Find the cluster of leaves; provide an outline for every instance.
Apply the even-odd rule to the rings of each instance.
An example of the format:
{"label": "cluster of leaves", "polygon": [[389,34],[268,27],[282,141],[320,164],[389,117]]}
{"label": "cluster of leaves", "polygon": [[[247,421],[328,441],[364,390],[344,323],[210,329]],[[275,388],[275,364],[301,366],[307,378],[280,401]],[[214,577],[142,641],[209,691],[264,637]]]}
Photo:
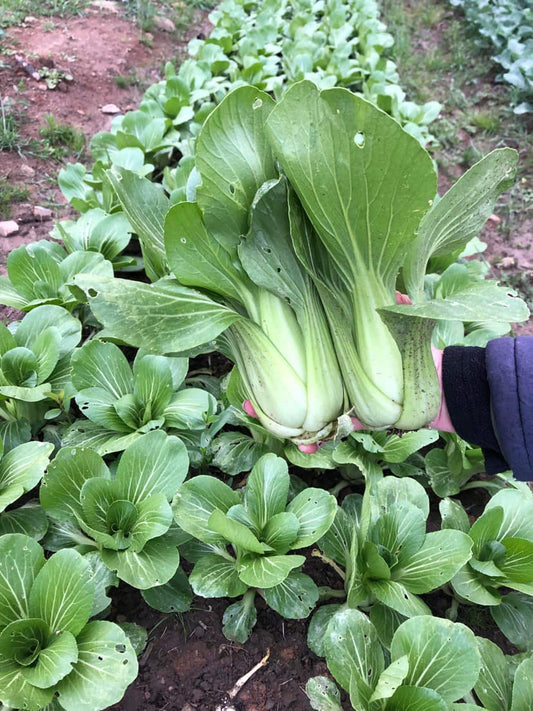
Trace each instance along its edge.
{"label": "cluster of leaves", "polygon": [[528,0],[451,0],[452,5],[462,7],[468,21],[474,25],[481,34],[489,40],[498,53],[492,58],[504,68],[503,79],[516,89],[518,97],[524,100],[515,107],[515,113],[520,114],[533,111],[533,10]]}
{"label": "cluster of leaves", "polygon": [[[533,670],[533,656],[506,657],[496,645],[486,639],[478,638],[466,626],[430,616],[421,616],[402,622],[384,650],[375,627],[366,615],[356,610],[348,609],[337,614],[324,633],[323,645],[328,667],[338,683],[348,693],[352,707],[358,711],[406,711],[410,709],[421,711],[472,711],[481,708],[491,711],[527,711],[533,702],[533,689],[530,676]],[[316,677],[308,681],[306,690],[315,711],[341,711],[340,694],[335,684],[327,677]],[[482,705],[475,703],[473,691]]]}

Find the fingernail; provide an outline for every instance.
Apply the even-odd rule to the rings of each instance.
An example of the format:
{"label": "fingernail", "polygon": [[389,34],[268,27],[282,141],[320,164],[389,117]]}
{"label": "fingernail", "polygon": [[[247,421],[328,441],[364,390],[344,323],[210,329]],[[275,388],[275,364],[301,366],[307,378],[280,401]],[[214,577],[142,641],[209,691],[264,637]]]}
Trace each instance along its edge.
{"label": "fingernail", "polygon": [[258,416],[250,400],[248,399],[243,402],[242,406],[245,412],[250,416],[258,420]]}

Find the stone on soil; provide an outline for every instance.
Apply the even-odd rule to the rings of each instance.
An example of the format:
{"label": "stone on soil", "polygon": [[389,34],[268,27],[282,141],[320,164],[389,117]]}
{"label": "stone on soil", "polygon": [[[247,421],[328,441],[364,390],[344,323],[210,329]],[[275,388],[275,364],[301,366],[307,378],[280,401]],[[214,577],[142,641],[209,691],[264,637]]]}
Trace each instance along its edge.
{"label": "stone on soil", "polygon": [[12,220],[6,221],[0,221],[0,237],[4,238],[9,236],[17,232],[18,232],[19,228],[18,224]]}
{"label": "stone on soil", "polygon": [[121,112],[121,109],[114,104],[107,104],[103,106],[102,105],[101,111],[102,113],[107,114],[117,114]]}

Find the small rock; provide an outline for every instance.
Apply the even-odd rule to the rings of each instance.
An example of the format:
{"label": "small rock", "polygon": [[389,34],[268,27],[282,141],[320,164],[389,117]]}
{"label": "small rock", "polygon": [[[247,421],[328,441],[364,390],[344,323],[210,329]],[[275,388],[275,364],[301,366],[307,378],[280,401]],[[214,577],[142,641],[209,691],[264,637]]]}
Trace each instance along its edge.
{"label": "small rock", "polygon": [[0,222],[0,237],[7,237],[17,232],[18,232],[19,228],[18,224],[14,220],[4,221]]}
{"label": "small rock", "polygon": [[102,113],[107,114],[117,114],[121,112],[121,109],[114,104],[107,104],[103,106],[102,105],[101,111]]}
{"label": "small rock", "polygon": [[501,261],[499,266],[500,266],[505,269],[514,267],[516,264],[515,258],[511,256],[507,257],[503,257]]}
{"label": "small rock", "polygon": [[30,178],[34,176],[35,174],[35,170],[30,166],[26,164],[22,164],[19,169],[19,172],[22,177]]}
{"label": "small rock", "polygon": [[101,11],[106,11],[114,13],[119,13],[119,8],[118,3],[112,0],[93,0],[91,6]]}
{"label": "small rock", "polygon": [[27,24],[29,24],[37,22],[37,18],[33,16],[29,15],[25,17],[23,22]]}
{"label": "small rock", "polygon": [[50,209],[40,206],[35,206],[33,209],[33,215],[43,220],[51,220],[53,215],[52,211]]}
{"label": "small rock", "polygon": [[496,224],[500,224],[502,220],[501,219],[498,215],[494,214],[493,214],[487,219],[490,221]]}
{"label": "small rock", "polygon": [[156,26],[160,29],[167,32],[174,32],[176,29],[175,25],[169,18],[161,16],[154,16],[153,20]]}

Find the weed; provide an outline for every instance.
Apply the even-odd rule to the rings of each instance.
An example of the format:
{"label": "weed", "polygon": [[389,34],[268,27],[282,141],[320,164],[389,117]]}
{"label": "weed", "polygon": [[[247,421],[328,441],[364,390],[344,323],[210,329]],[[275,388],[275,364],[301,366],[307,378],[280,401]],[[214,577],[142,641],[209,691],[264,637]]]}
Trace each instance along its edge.
{"label": "weed", "polygon": [[5,178],[0,180],[0,219],[8,219],[10,215],[10,204],[22,202],[28,199],[30,194],[27,188],[15,185],[10,185]]}
{"label": "weed", "polygon": [[119,89],[126,89],[130,87],[136,86],[140,86],[142,82],[135,69],[131,69],[128,75],[116,75],[113,77],[113,81]]}
{"label": "weed", "polygon": [[460,164],[466,168],[470,168],[483,157],[482,153],[477,147],[472,144],[464,149],[461,157]]}
{"label": "weed", "polygon": [[51,155],[57,159],[61,159],[69,153],[73,153],[76,157],[80,156],[84,149],[86,140],[82,132],[76,129],[71,124],[63,124],[57,121],[53,114],[45,116],[45,125],[39,132],[46,145],[50,150]]}
{"label": "weed", "polygon": [[7,27],[20,24],[26,16],[54,16],[67,17],[80,14],[90,5],[90,0],[0,0],[1,9],[0,16],[0,27]]}
{"label": "weed", "polygon": [[497,112],[493,107],[488,109],[470,110],[466,113],[465,119],[466,123],[472,126],[476,129],[483,131],[488,135],[494,135],[500,130],[500,118]]}
{"label": "weed", "polygon": [[0,99],[0,151],[5,150],[9,151],[20,150],[21,143],[21,139],[18,127],[18,121],[16,116],[12,110],[11,105],[7,101]]}

